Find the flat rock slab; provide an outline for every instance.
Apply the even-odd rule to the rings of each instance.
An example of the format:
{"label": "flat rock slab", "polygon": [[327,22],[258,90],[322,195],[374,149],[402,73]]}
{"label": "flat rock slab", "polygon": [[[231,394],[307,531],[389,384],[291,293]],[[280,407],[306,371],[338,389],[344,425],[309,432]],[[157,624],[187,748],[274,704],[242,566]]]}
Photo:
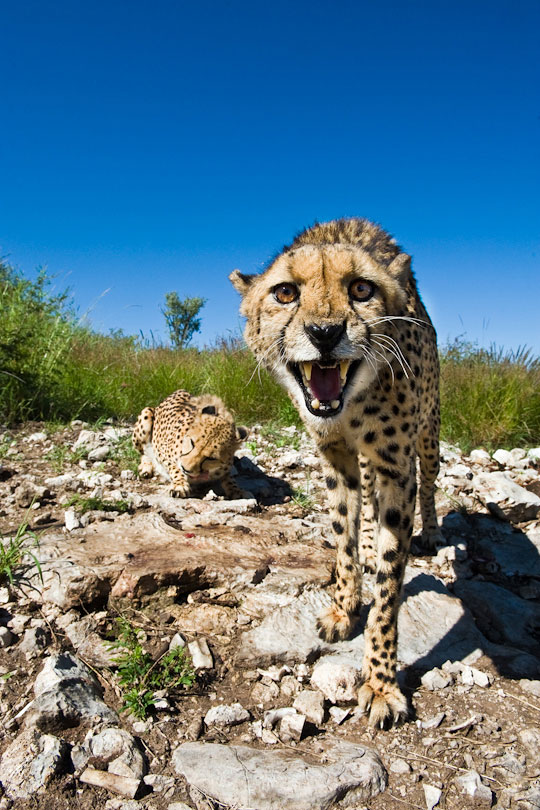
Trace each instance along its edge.
{"label": "flat rock slab", "polygon": [[319,810],[325,810],[334,806],[349,807],[368,801],[385,789],[387,782],[387,774],[377,754],[373,750],[350,743],[336,741],[331,744],[325,754],[325,764],[316,761],[312,763],[290,751],[260,750],[239,746],[202,743],[184,743],[173,753],[173,764],[177,773],[185,778],[189,784],[224,805],[244,810]]}
{"label": "flat rock slab", "polygon": [[[488,642],[476,627],[472,616],[459,599],[450,594],[442,581],[410,567],[407,572],[402,605],[398,621],[399,634],[398,659],[403,664],[428,670],[449,660],[459,660],[478,647],[482,648]],[[241,638],[236,663],[252,667],[281,663],[290,664],[313,661],[323,654],[329,654],[342,664],[361,668],[364,646],[363,628],[367,614],[367,607],[363,610],[355,636],[347,640],[331,644],[322,640],[317,634],[316,619],[320,612],[331,603],[331,595],[319,588],[313,587],[307,589],[292,603],[274,611],[265,618],[260,625],[245,632]]]}
{"label": "flat rock slab", "polygon": [[534,520],[540,513],[540,497],[532,492],[522,487],[502,472],[491,472],[477,474],[473,480],[473,486],[476,494],[479,498],[494,514],[516,522]]}
{"label": "flat rock slab", "polygon": [[297,542],[293,529],[286,531],[261,517],[230,516],[232,524],[207,525],[184,530],[180,522],[176,528],[170,525],[157,513],[144,513],[133,516],[120,516],[116,521],[96,523],[68,536],[57,535],[42,544],[39,552],[44,578],[44,586],[36,578],[32,585],[42,590],[42,598],[67,609],[101,599],[109,593],[114,597],[133,597],[155,592],[158,588],[174,584],[186,592],[207,587],[252,582],[263,571],[277,572],[284,578],[290,576],[308,582],[329,580],[333,555],[331,551]]}

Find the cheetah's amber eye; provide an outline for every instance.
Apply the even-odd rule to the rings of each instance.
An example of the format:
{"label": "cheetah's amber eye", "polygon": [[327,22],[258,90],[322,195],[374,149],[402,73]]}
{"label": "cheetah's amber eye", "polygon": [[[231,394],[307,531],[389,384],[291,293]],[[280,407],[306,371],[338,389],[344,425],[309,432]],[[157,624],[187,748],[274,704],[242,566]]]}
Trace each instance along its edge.
{"label": "cheetah's amber eye", "polygon": [[349,285],[349,294],[354,301],[364,302],[371,298],[375,290],[375,286],[371,282],[361,279],[356,279]]}
{"label": "cheetah's amber eye", "polygon": [[299,294],[297,286],[291,283],[282,283],[273,288],[273,294],[275,298],[279,303],[284,304],[292,303],[298,298]]}

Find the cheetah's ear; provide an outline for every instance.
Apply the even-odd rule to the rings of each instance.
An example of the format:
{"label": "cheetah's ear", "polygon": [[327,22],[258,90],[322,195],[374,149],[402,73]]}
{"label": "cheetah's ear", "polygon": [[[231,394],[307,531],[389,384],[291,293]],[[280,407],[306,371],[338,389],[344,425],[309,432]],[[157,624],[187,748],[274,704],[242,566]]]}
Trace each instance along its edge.
{"label": "cheetah's ear", "polygon": [[405,253],[400,253],[391,263],[388,267],[387,272],[392,276],[397,279],[399,283],[404,283],[407,279],[411,271],[411,257]]}
{"label": "cheetah's ear", "polygon": [[249,432],[247,428],[243,426],[237,426],[236,431],[236,437],[238,441],[242,441],[246,439],[249,434]]}
{"label": "cheetah's ear", "polygon": [[216,407],[213,405],[208,405],[204,407],[203,407],[201,412],[202,414],[206,414],[215,415],[216,413]]}
{"label": "cheetah's ear", "polygon": [[249,275],[241,273],[237,268],[228,276],[231,282],[235,288],[242,296],[245,295],[252,282],[256,276],[254,275]]}

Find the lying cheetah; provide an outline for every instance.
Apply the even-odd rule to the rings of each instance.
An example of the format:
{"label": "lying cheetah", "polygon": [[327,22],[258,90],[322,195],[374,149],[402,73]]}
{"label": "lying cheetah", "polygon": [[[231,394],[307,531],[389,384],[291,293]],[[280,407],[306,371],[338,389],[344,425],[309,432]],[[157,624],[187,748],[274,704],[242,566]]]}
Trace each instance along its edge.
{"label": "lying cheetah", "polygon": [[327,640],[343,639],[351,633],[361,602],[361,566],[376,569],[375,595],[366,626],[363,680],[357,702],[369,715],[370,725],[383,725],[407,716],[407,702],[397,683],[397,618],[403,576],[412,535],[416,494],[416,456],[420,465],[420,496],[424,545],[432,549],[441,539],[434,506],[434,484],[439,468],[438,436],[439,432],[438,358],[435,332],[418,294],[409,256],[379,227],[364,219],[350,218],[315,225],[299,234],[260,275],[248,276],[235,270],[229,278],[243,297],[241,312],[247,319],[245,338],[259,360],[276,375],[295,403],[322,457],[337,553],[334,603],[319,619],[319,633]]}
{"label": "lying cheetah", "polygon": [[230,474],[234,453],[248,434],[245,427],[236,427],[233,417],[220,398],[209,395],[193,397],[187,391],[179,390],[169,396],[156,408],[145,408],[138,417],[133,434],[133,445],[142,455],[139,468],[140,477],[151,477],[155,472],[171,482],[170,496],[188,498],[199,485],[219,482],[226,497],[231,499],[247,497],[232,479]]}

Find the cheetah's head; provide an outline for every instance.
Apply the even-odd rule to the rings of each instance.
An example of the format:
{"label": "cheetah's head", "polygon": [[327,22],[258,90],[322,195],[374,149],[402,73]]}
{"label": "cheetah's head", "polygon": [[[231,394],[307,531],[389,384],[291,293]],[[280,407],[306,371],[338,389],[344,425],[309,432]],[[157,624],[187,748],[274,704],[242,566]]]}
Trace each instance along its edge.
{"label": "cheetah's head", "polygon": [[392,317],[403,315],[407,294],[407,283],[412,276],[409,255],[403,254],[387,234],[388,253],[374,257],[369,250],[356,244],[297,244],[298,239],[288,248],[260,275],[248,276],[236,270],[229,277],[243,297],[241,312],[247,319],[245,334],[247,342],[260,362],[276,375],[289,392],[304,417],[313,423],[338,417],[355,396],[373,382],[381,365],[388,362],[387,356],[400,353],[389,326]]}

